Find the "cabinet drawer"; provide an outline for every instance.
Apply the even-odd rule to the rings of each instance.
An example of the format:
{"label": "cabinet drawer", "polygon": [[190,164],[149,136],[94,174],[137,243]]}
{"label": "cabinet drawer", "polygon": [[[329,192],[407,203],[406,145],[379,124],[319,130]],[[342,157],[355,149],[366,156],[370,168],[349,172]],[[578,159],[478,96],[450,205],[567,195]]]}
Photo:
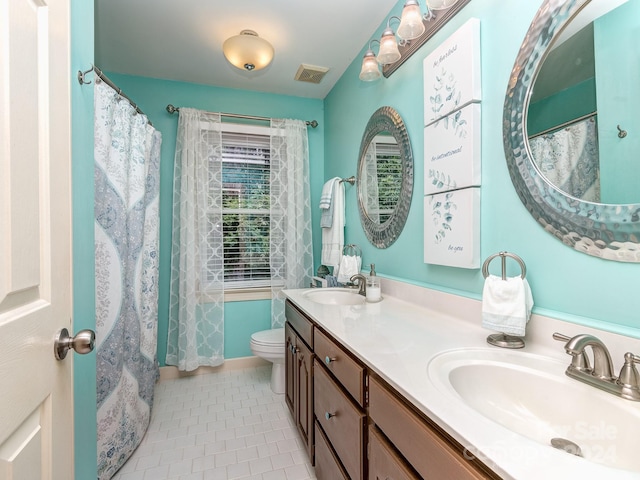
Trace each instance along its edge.
{"label": "cabinet drawer", "polygon": [[349,397],[344,394],[320,364],[315,359],[314,368],[314,411],[317,422],[321,427],[349,476],[353,480],[362,480],[364,471],[364,456],[363,439],[365,424],[365,416]]}
{"label": "cabinet drawer", "polygon": [[462,454],[430,427],[372,376],[369,383],[369,414],[372,420],[389,439],[412,466],[425,480],[466,480],[490,478],[463,458]]}
{"label": "cabinet drawer", "polygon": [[333,452],[329,446],[326,437],[316,422],[315,429],[315,439],[316,443],[315,448],[315,472],[318,480],[349,480],[347,475],[343,470]]}
{"label": "cabinet drawer", "polygon": [[287,299],[285,306],[285,315],[286,319],[291,325],[302,339],[313,349],[313,323],[294,306]]}
{"label": "cabinet drawer", "polygon": [[360,406],[364,406],[364,368],[333,341],[319,330],[317,328],[314,332],[314,342],[315,346],[314,350],[319,362],[322,362],[327,369],[335,376],[342,385],[353,397]]}
{"label": "cabinet drawer", "polygon": [[368,455],[369,461],[368,480],[385,480],[389,479],[396,480],[419,480],[419,477],[406,465],[406,461],[399,457],[387,440],[376,427],[369,426],[369,440]]}

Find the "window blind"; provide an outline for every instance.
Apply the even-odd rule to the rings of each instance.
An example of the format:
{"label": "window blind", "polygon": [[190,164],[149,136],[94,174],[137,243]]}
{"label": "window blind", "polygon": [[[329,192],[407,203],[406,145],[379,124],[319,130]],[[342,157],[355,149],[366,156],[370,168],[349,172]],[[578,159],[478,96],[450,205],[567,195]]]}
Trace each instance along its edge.
{"label": "window blind", "polygon": [[398,145],[395,143],[376,143],[376,150],[377,173],[378,187],[378,201],[380,218],[380,222],[383,223],[389,218],[395,207],[399,199],[400,192],[402,181],[402,165]]}
{"label": "window blind", "polygon": [[260,287],[270,285],[269,245],[270,227],[270,166],[271,156],[269,136],[248,133],[228,132],[222,131],[222,176],[224,272],[225,289]]}

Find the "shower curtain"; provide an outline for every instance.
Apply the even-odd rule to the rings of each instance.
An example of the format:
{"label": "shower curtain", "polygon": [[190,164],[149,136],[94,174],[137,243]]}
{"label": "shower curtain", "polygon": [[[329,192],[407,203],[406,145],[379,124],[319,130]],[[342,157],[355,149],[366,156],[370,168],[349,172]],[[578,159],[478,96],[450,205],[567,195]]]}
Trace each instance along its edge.
{"label": "shower curtain", "polygon": [[108,85],[96,78],[94,108],[95,213],[97,399],[98,480],[108,480],[122,466],[139,444],[149,424],[155,382],[159,372],[157,359],[158,241],[158,199],[161,134],[148,124],[146,116],[140,114]]}
{"label": "shower curtain", "polygon": [[556,131],[530,138],[529,141],[532,155],[545,177],[553,184],[557,186],[563,191],[574,197],[591,202],[600,202],[599,158],[597,128],[595,116],[575,123]]}

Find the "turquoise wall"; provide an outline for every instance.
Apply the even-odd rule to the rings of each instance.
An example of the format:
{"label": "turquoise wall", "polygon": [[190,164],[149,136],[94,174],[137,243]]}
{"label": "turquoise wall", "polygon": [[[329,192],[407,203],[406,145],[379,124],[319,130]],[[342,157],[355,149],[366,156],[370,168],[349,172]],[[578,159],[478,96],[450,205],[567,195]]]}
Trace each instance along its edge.
{"label": "turquoise wall", "polygon": [[[314,119],[319,122],[318,128],[308,128],[312,205],[318,204],[324,176],[324,112],[322,100],[254,92],[117,74],[112,72],[106,72],[109,78],[140,106],[163,136],[161,164],[160,207],[160,279],[158,333],[158,357],[162,366],[165,360],[169,302],[169,294],[173,172],[178,114],[171,115],[166,112],[166,104],[197,108],[202,110],[280,118]],[[235,358],[251,355],[249,344],[251,333],[270,328],[270,301],[226,302],[225,307],[225,358]],[[314,257],[320,258],[320,230],[314,234]],[[313,225],[319,224],[319,208],[312,208]]]}
{"label": "turquoise wall", "polygon": [[[273,95],[112,74],[110,78],[140,105],[163,135],[161,174],[161,278],[158,358],[164,360],[168,302],[170,226],[173,157],[177,117],[166,114],[166,103],[217,111],[318,120],[321,126],[309,130],[312,177],[312,205],[317,205],[322,185],[326,177],[355,175],[360,138],[370,115],[383,104],[395,107],[406,121],[415,156],[415,190],[407,225],[397,242],[385,251],[370,246],[359,224],[355,188],[347,185],[347,241],[362,246],[364,265],[375,261],[379,274],[473,298],[480,298],[483,281],[480,271],[423,264],[423,118],[422,59],[470,17],[480,18],[483,86],[482,115],[482,176],[481,246],[483,258],[500,250],[514,251],[525,259],[535,300],[535,311],[577,323],[637,336],[640,299],[636,287],[640,265],[611,262],[581,254],[548,235],[530,216],[515,193],[508,174],[502,140],[502,108],[508,80],[517,52],[540,1],[473,0],[467,7],[389,78],[370,84],[357,80],[364,48],[325,101]],[[93,202],[92,88],[72,82],[73,119],[74,269],[74,329],[94,327]],[[75,361],[76,480],[84,480],[96,477],[95,428],[95,360],[89,355]],[[227,303],[226,348],[228,358],[249,355],[248,339],[251,332],[269,327],[269,301]],[[93,61],[93,2],[72,1],[72,75]],[[313,208],[315,266],[320,256],[318,209]],[[399,15],[403,0],[399,1],[394,12]],[[382,28],[372,37],[379,38]]]}
{"label": "turquoise wall", "polygon": [[[423,264],[423,159],[424,151],[423,128],[423,59],[468,19],[474,17],[481,20],[482,93],[482,150],[481,255],[483,259],[496,252],[506,250],[516,253],[525,260],[534,297],[536,312],[583,324],[638,336],[640,297],[637,293],[640,265],[607,261],[580,253],[564,245],[543,230],[530,215],[520,201],[512,185],[507,168],[502,139],[502,111],[508,79],[524,36],[541,2],[485,0],[474,0],[389,78],[373,83],[360,82],[358,76],[363,50],[325,100],[325,177],[353,175],[356,170],[359,143],[369,116],[380,106],[389,105],[398,111],[407,125],[415,157],[415,190],[407,224],[400,238],[389,249],[381,250],[369,244],[359,223],[355,188],[347,188],[346,242],[359,244],[363,250],[363,264],[375,263],[379,274],[473,298],[481,298],[483,279],[480,271]],[[399,15],[403,2],[399,0],[394,12]],[[372,38],[379,38],[381,27]]]}
{"label": "turquoise wall", "polygon": [[527,126],[528,134],[531,136],[543,131],[592,113],[597,110],[596,93],[596,85],[595,78],[590,78],[555,94],[530,104],[528,109]]}
{"label": "turquoise wall", "polygon": [[[93,207],[93,85],[81,86],[76,79],[77,71],[89,69],[94,60],[94,2],[71,0],[71,56],[72,160],[73,276],[73,328],[75,332],[85,328],[95,329],[95,291]],[[74,369],[74,408],[75,480],[95,479],[97,475],[96,370],[95,354],[82,355],[73,355]]]}
{"label": "turquoise wall", "polygon": [[[640,126],[638,115],[640,107],[640,96],[637,92],[640,81],[640,63],[636,54],[631,62],[627,55],[630,51],[636,52],[640,46],[638,35],[640,31],[640,1],[634,0],[620,6],[594,22],[594,45],[597,82],[598,130],[600,156],[601,192],[603,198],[612,203],[640,203],[638,188],[640,181],[640,137],[637,133]],[[626,138],[619,139],[617,125],[629,132]],[[628,48],[619,48],[624,44]]]}

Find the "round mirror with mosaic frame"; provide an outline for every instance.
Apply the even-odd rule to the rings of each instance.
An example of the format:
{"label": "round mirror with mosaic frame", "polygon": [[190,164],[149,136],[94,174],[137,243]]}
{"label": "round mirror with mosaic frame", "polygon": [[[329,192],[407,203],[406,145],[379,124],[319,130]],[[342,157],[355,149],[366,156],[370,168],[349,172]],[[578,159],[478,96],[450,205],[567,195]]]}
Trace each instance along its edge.
{"label": "round mirror with mosaic frame", "polygon": [[640,203],[619,204],[599,203],[576,198],[549,180],[540,169],[539,163],[533,160],[527,127],[530,103],[534,84],[544,62],[558,38],[582,10],[602,0],[544,0],[527,33],[516,60],[509,80],[503,114],[503,139],[507,163],[512,182],[520,199],[530,213],[543,228],[565,244],[581,252],[605,259],[626,262],[640,262]]}
{"label": "round mirror with mosaic frame", "polygon": [[386,248],[395,242],[402,231],[408,216],[413,190],[413,172],[414,168],[411,144],[406,127],[399,113],[391,107],[385,106],[376,110],[369,120],[362,138],[357,169],[358,203],[360,220],[368,240],[377,248]]}

